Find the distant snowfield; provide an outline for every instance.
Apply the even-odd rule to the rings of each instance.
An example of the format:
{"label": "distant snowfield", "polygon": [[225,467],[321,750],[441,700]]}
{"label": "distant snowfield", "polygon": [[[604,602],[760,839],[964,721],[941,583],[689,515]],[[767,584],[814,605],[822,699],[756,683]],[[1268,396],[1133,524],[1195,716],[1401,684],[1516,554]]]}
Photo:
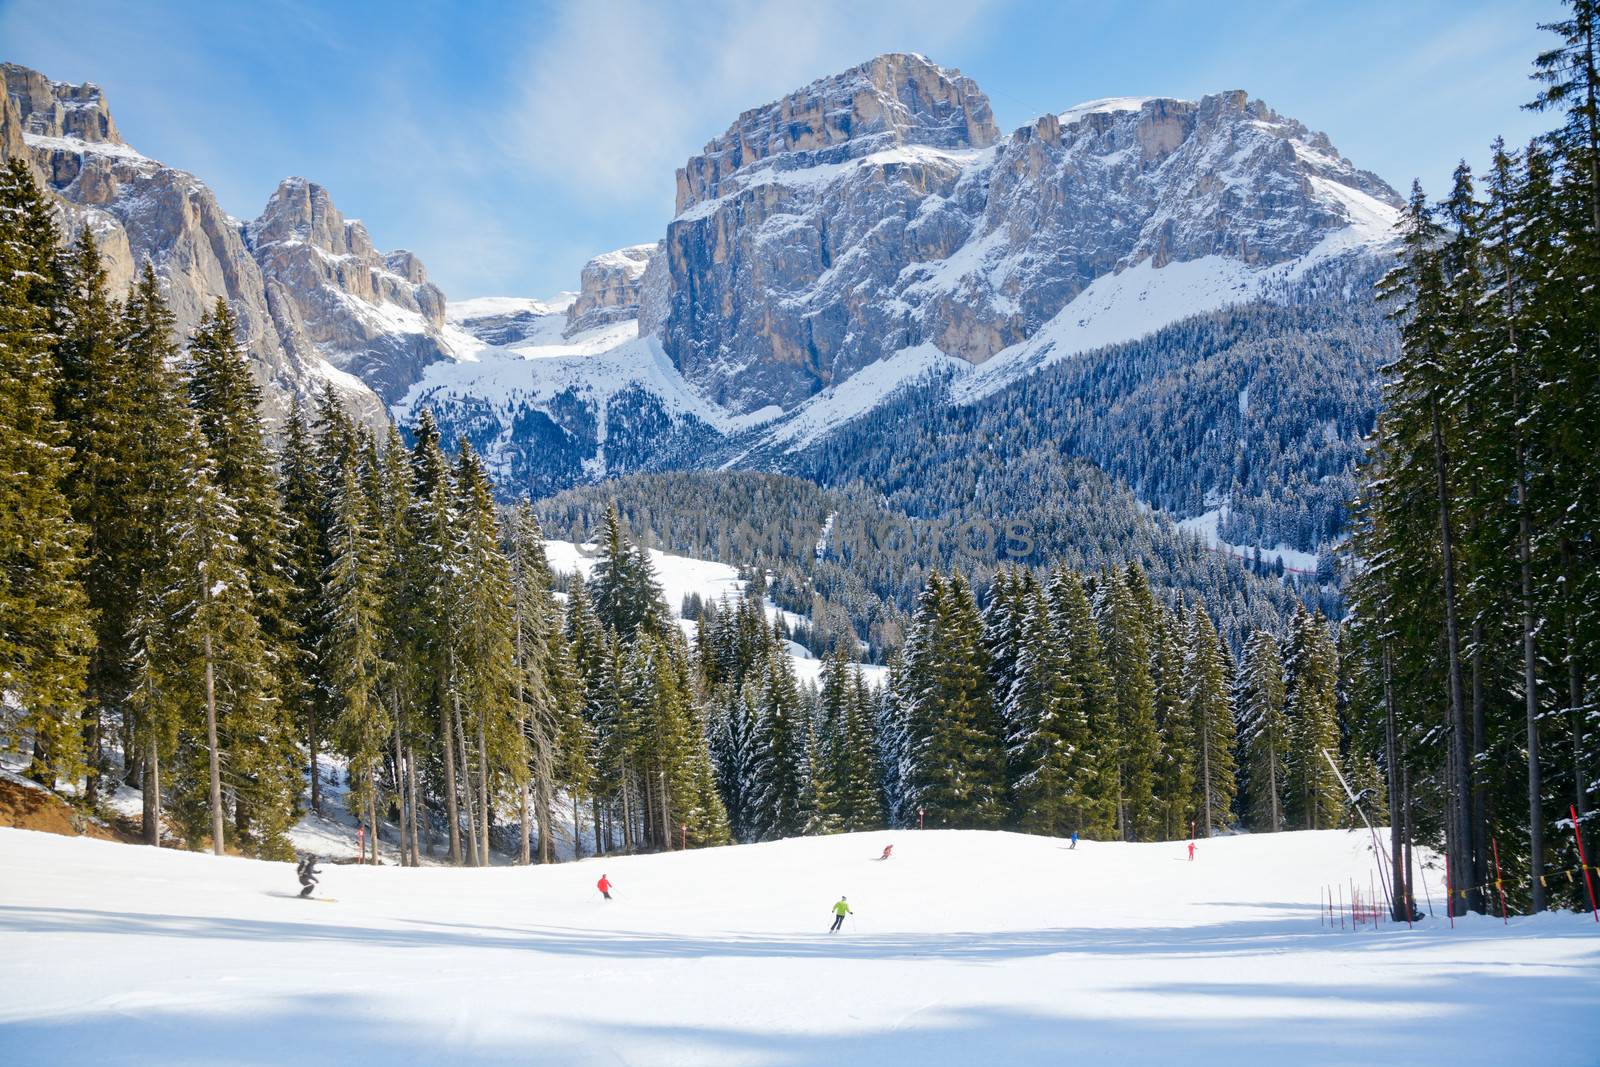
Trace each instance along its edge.
{"label": "distant snowfield", "polygon": [[[672,554],[650,548],[649,553],[655,576],[670,610],[677,615],[686,596],[697,593],[706,605],[735,604],[744,597],[745,582],[739,578],[737,568],[731,565]],[[546,557],[553,571],[560,574],[577,574],[588,580],[598,560],[597,549],[593,544],[578,545],[567,541],[552,540],[545,543]],[[787,645],[797,682],[820,684],[822,662],[802,646],[791,641]],[[887,680],[888,668],[877,665],[861,665],[862,674],[869,683],[882,684]],[[792,628],[803,620],[801,616],[779,609],[768,599],[764,605],[770,623],[781,613]],[[679,618],[679,624],[692,641],[695,630],[694,622]]]}
{"label": "distant snowfield", "polygon": [[[542,867],[477,870],[325,867],[321,891],[336,903],[300,902],[291,866],[0,829],[0,1063],[58,1065],[387,1064],[738,1065],[1219,1064],[1238,1065],[1594,1063],[1594,1005],[1600,1001],[1600,933],[1587,915],[1465,921],[1330,932],[1317,921],[1320,886],[1369,882],[1366,834],[1302,833],[1204,840],[1192,864],[1180,844],[1099,844],[970,831],[884,832]],[[828,907],[844,893],[857,914],[841,934],[827,934]],[[592,887],[603,871],[618,887],[609,904]],[[893,860],[872,861],[891,842]]]}
{"label": "distant snowfield", "polygon": [[[1211,509],[1199,515],[1184,519],[1174,523],[1178,528],[1199,537],[1205,545],[1215,551],[1243,560],[1252,560],[1258,551],[1263,564],[1270,565],[1280,561],[1286,569],[1312,575],[1317,571],[1319,559],[1317,553],[1298,550],[1283,544],[1272,548],[1230,544],[1219,537],[1219,524],[1226,516],[1228,509],[1224,506]],[[1247,404],[1248,387],[1241,395],[1241,410]]]}

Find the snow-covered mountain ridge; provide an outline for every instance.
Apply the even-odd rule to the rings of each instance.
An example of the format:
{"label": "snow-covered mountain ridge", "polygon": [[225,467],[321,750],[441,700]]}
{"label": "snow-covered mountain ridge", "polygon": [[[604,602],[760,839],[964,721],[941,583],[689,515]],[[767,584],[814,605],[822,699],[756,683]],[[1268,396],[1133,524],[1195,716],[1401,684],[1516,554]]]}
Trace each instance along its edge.
{"label": "snow-covered mountain ridge", "polygon": [[9,64],[0,148],[25,157],[58,198],[65,221],[96,228],[120,285],[148,258],[161,274],[184,330],[220,295],[230,300],[273,408],[331,385],[368,417],[412,421],[423,408],[486,452],[508,495],[538,494],[635,469],[764,464],[811,447],[912,385],[940,380],[956,405],[989,396],[1059,360],[1147,335],[1183,318],[1250,301],[1293,301],[1305,282],[1385,255],[1399,200],[1388,185],[1341,157],[1326,137],[1235,90],[1199,99],[1111,98],[1048,113],[1005,136],[973,79],[913,54],[893,53],[816,82],[744,114],[678,171],[677,212],[660,239],[594,257],[574,293],[550,300],[500,298],[449,305],[410,252],[379,253],[359,222],[342,218],[325,189],[299,178],[285,180],[258,219],[243,223],[226,215],[202,182],[123,145],[98,87],[58,83]]}
{"label": "snow-covered mountain ridge", "polygon": [[429,282],[419,259],[408,251],[378,252],[359,221],[343,219],[324,188],[300,178],[284,179],[258,218],[245,222],[228,215],[202,179],[149,158],[123,142],[99,86],[56,82],[29,68],[4,63],[5,98],[0,103],[0,156],[24,159],[55,201],[67,236],[88,225],[101,245],[113,291],[123,293],[146,262],[155,268],[182,334],[189,332],[220,297],[230,304],[273,418],[282,415],[291,396],[310,397],[330,387],[360,416],[375,425],[385,419],[384,404],[408,387],[422,365],[445,356],[444,294]]}
{"label": "snow-covered mountain ridge", "polygon": [[[1368,262],[1390,250],[1399,198],[1385,183],[1341,157],[1326,137],[1236,91],[1189,100],[1114,97],[1051,113],[1003,138],[976,83],[916,55],[893,53],[746,112],[678,173],[678,211],[661,242],[599,256],[583,271],[584,292],[562,320],[563,345],[582,345],[582,361],[565,347],[519,346],[516,360],[476,356],[478,368],[435,363],[393,410],[405,422],[423,406],[482,445],[521,491],[546,492],[573,476],[596,477],[644,467],[741,464],[808,447],[911,384],[948,379],[956,404],[982,398],[1058,360],[1143,336],[1186,317],[1256,300],[1291,301],[1308,278]],[[644,421],[656,426],[661,447],[607,439],[608,427]],[[619,394],[640,415],[620,422],[609,411]],[[612,350],[589,328],[601,322],[619,328]],[[486,345],[504,341],[499,331],[476,329]],[[621,330],[635,322],[638,341]]]}

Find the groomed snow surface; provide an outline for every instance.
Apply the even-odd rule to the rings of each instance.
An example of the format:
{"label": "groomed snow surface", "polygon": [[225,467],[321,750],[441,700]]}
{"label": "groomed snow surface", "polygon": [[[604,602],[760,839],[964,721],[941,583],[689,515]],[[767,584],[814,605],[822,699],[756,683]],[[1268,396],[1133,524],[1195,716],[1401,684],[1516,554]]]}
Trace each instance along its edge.
{"label": "groomed snow surface", "polygon": [[[713,1065],[1242,1064],[1593,1064],[1600,988],[1600,931],[1587,915],[1444,922],[1330,933],[1317,919],[1320,886],[1370,880],[1365,833],[1300,833],[1202,840],[1191,864],[1181,844],[1102,844],[969,831],[884,832],[532,868],[457,869],[325,866],[321,889],[334,903],[298,901],[292,866],[5,830],[0,835],[0,1061],[18,1064],[446,1064]],[[829,906],[844,893],[857,913],[841,934],[828,934]],[[615,900],[601,901],[593,886],[603,871],[616,883]],[[887,842],[895,858],[874,862]]]}

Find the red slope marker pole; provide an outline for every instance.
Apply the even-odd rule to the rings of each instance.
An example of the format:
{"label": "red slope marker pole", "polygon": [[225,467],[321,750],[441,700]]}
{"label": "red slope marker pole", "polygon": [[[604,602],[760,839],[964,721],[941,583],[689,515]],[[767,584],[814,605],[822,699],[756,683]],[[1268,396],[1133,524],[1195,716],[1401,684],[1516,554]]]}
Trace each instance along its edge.
{"label": "red slope marker pole", "polygon": [[1502,913],[1503,924],[1508,925],[1508,917],[1501,870],[1496,839],[1492,836],[1491,841],[1495,865],[1495,882],[1499,895]]}
{"label": "red slope marker pole", "polygon": [[1580,861],[1583,870],[1586,888],[1591,905],[1591,910],[1596,922],[1600,924],[1600,910],[1596,910],[1596,900],[1589,867],[1586,860],[1575,805],[1568,805],[1572,818],[1572,824],[1577,844]]}

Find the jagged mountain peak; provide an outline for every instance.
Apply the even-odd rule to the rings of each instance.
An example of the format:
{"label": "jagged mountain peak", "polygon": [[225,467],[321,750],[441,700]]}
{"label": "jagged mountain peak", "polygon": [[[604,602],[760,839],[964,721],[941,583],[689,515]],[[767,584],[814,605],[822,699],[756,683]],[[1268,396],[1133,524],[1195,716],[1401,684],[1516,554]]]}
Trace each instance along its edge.
{"label": "jagged mountain peak", "polygon": [[856,158],[892,145],[918,145],[948,149],[985,148],[1000,138],[987,97],[973,80],[954,70],[947,70],[914,53],[886,53],[842,72],[819,79],[771,103],[743,112],[722,136],[710,142],[678,172],[677,211],[681,214],[698,203],[721,195],[724,180],[745,167],[794,153],[803,158],[785,163],[807,166]]}
{"label": "jagged mountain peak", "polygon": [[333,385],[354,413],[375,425],[383,419],[382,400],[404,390],[426,364],[451,354],[444,337],[444,295],[430,283],[419,259],[406,250],[378,253],[361,221],[342,217],[326,188],[299,176],[283,179],[256,220],[240,223],[221,208],[211,190],[197,177],[144,156],[122,141],[99,86],[57,82],[18,64],[2,65],[6,90],[0,122],[0,155],[27,159],[55,200],[66,235],[89,225],[99,238],[113,288],[121,292],[131,281],[140,263],[150,261],[162,277],[180,334],[190,332],[219,297],[227,299],[239,321],[240,339],[265,390],[268,417],[283,413],[290,394],[311,395]]}
{"label": "jagged mountain peak", "polygon": [[111,116],[104,92],[99,85],[88,82],[81,83],[55,82],[36,70],[13,63],[0,64],[7,93],[19,113],[24,132],[37,137],[72,138],[86,142],[119,145],[124,143]]}

